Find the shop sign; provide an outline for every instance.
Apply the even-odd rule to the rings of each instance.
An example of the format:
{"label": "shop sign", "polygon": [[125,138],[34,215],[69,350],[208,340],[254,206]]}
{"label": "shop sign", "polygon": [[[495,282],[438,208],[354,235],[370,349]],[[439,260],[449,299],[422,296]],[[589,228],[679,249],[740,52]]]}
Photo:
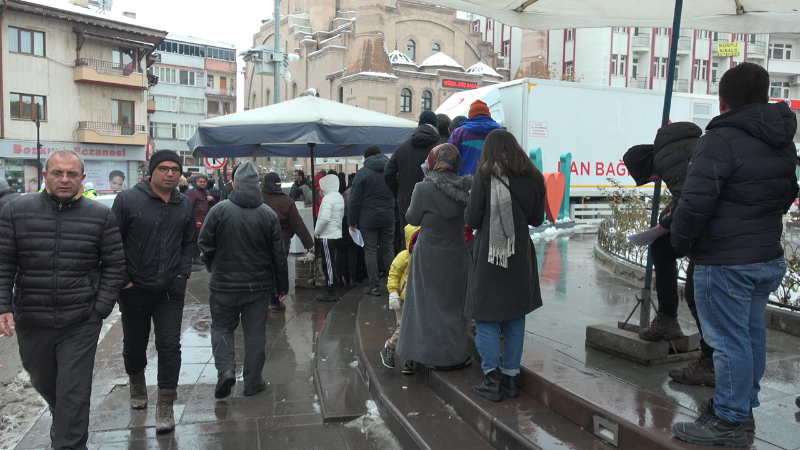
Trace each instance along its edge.
{"label": "shop sign", "polygon": [[[78,153],[86,159],[96,159],[126,161],[133,160],[146,160],[146,146],[127,146],[108,144],[74,143],[55,142],[41,142],[41,155],[45,156],[55,151],[65,149],[72,150]],[[35,158],[37,154],[36,141],[4,140],[0,142],[0,157],[11,158]]]}
{"label": "shop sign", "polygon": [[473,82],[449,79],[442,79],[442,86],[447,88],[470,89],[474,89],[478,88],[478,84]]}
{"label": "shop sign", "polygon": [[717,42],[717,51],[719,56],[721,57],[740,56],[740,42]]}

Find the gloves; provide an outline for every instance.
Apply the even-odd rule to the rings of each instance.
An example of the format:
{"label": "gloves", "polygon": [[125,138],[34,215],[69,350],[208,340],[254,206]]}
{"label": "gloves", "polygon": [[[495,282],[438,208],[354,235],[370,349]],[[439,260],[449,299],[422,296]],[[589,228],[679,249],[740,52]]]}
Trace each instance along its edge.
{"label": "gloves", "polygon": [[401,305],[400,296],[398,292],[394,291],[389,294],[389,308],[392,310],[396,310],[400,309]]}

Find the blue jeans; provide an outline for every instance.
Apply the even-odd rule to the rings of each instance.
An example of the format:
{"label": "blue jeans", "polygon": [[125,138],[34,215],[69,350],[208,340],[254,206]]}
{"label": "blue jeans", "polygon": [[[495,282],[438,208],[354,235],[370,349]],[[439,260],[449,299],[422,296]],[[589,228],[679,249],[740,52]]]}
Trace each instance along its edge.
{"label": "blue jeans", "polygon": [[714,399],[714,411],[717,416],[729,422],[741,422],[747,419],[751,408],[759,406],[758,395],[760,388],[760,381],[766,367],[766,328],[764,316],[769,294],[778,289],[786,270],[784,257],[772,261],[754,264],[722,266],[716,265],[696,265],[694,275],[696,305],[703,330],[704,337],[714,349],[714,362],[716,374],[716,395]]}
{"label": "blue jeans", "polygon": [[[525,315],[521,317],[501,322],[476,321],[476,335],[475,340],[477,349],[482,359],[481,367],[485,375],[486,374],[499,367],[504,375],[515,376],[520,373],[520,366],[523,349],[525,325]],[[500,328],[502,324],[504,335],[504,349],[501,363],[501,349]]]}

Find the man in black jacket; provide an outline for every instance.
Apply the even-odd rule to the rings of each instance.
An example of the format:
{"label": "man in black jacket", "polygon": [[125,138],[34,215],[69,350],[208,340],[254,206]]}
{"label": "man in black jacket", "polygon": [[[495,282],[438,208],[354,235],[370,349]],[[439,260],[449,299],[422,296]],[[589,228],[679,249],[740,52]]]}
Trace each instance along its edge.
{"label": "man in black jacket", "polygon": [[147,362],[147,349],[152,321],[156,338],[155,343],[158,354],[158,399],[156,415],[156,431],[163,432],[174,429],[173,407],[181,364],[180,336],[186,284],[191,272],[192,260],[197,250],[197,234],[191,201],[176,189],[182,170],[180,157],[172,150],[160,150],[152,155],[149,165],[150,179],[141,181],[133,187],[122,192],[116,197],[112,208],[117,218],[126,254],[127,270],[125,285],[120,294],[120,308],[123,326],[123,356],[126,372],[130,378],[131,408],[142,409],[147,406],[147,391],[144,373]]}
{"label": "man in black jacket", "polygon": [[22,196],[18,193],[14,189],[10,188],[6,180],[1,178],[0,179],[0,211],[2,211],[2,208],[13,199]]}
{"label": "man in black jacket", "polygon": [[199,242],[202,260],[211,273],[209,303],[212,321],[211,330],[212,349],[218,374],[215,398],[228,397],[235,382],[235,360],[234,333],[241,320],[245,343],[243,375],[245,384],[243,395],[248,396],[254,395],[266,389],[266,384],[261,375],[265,361],[266,327],[270,294],[274,290],[282,303],[289,289],[288,267],[280,223],[277,214],[265,204],[258,187],[259,174],[252,162],[248,161],[241,165],[234,176],[234,189],[226,201],[211,209],[201,230]]}
{"label": "man in black jacket", "polygon": [[680,439],[697,444],[710,445],[748,446],[747,432],[756,429],[751,409],[758,406],[759,383],[766,367],[766,329],[764,315],[769,295],[779,287],[787,268],[780,239],[783,230],[782,217],[797,196],[798,190],[795,168],[796,149],[793,140],[797,128],[796,117],[785,103],[768,104],[769,76],[765,69],[753,63],[742,63],[724,73],[719,85],[720,113],[708,124],[706,134],[697,141],[691,153],[688,172],[680,201],[674,215],[671,231],[672,244],[679,253],[691,255],[695,263],[694,275],[696,304],[705,339],[713,347],[716,378],[715,397],[701,402],[703,415],[699,421],[674,424],[673,434]]}
{"label": "man in black jacket", "polygon": [[57,150],[48,157],[43,174],[47,192],[27,194],[5,206],[0,214],[0,333],[10,337],[16,327],[20,355],[23,366],[30,375],[32,384],[49,405],[53,418],[51,434],[53,448],[87,449],[91,387],[95,354],[102,322],[112,311],[124,279],[124,253],[114,214],[105,206],[82,196],[81,181],[85,178],[83,161],[78,154],[70,150]]}

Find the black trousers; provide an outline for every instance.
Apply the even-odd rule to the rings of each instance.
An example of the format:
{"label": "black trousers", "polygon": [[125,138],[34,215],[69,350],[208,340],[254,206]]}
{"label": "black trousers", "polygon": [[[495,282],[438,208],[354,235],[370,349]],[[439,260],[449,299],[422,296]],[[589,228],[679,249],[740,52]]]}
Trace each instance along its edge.
{"label": "black trousers", "polygon": [[338,245],[335,250],[336,258],[336,269],[337,277],[343,277],[346,283],[357,279],[357,264],[358,246],[355,244]]}
{"label": "black trousers", "polygon": [[[652,254],[654,266],[657,277],[656,289],[659,305],[658,310],[669,317],[677,318],[679,301],[677,284],[678,276],[678,269],[677,260],[683,256],[672,248],[669,234],[655,240],[652,245]],[[702,337],[702,329],[695,302],[693,277],[694,263],[690,260],[686,271],[685,296],[687,304],[694,319],[701,336],[701,350],[707,357],[712,357],[714,351]]]}
{"label": "black trousers", "polygon": [[92,386],[93,369],[98,340],[103,320],[100,314],[95,312],[87,321],[63,328],[29,327],[17,324],[16,328],[17,332],[21,361],[25,370],[29,372],[32,384],[48,404],[53,415],[53,449],[85,449],[88,436],[90,401]]}
{"label": "black trousers", "polygon": [[181,353],[180,336],[186,286],[187,279],[178,277],[166,290],[155,292],[139,288],[135,285],[128,289],[121,290],[119,303],[123,328],[123,357],[126,373],[130,375],[137,374],[147,367],[147,350],[152,322],[155,335],[155,346],[158,353],[158,387],[164,389],[173,389],[177,388],[181,362]]}

